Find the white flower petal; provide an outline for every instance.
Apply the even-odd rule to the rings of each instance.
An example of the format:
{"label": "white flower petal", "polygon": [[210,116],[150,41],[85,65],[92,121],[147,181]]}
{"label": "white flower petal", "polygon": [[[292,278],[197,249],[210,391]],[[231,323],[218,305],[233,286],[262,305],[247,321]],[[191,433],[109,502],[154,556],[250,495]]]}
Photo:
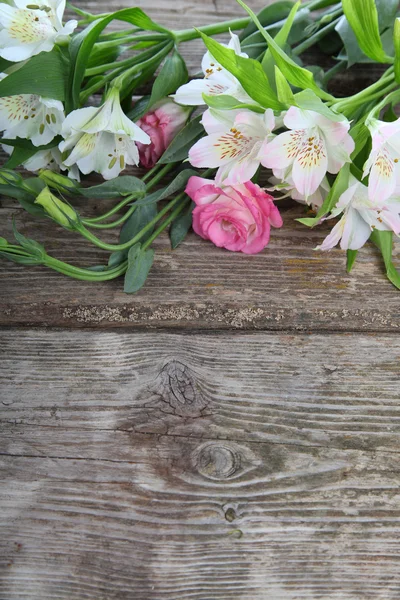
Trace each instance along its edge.
{"label": "white flower petal", "polygon": [[345,216],[343,216],[341,220],[335,225],[329,235],[328,235],[320,246],[317,246],[316,250],[328,251],[335,247],[339,242],[343,234],[345,223]]}
{"label": "white flower petal", "polygon": [[196,106],[205,104],[203,97],[203,94],[208,95],[219,95],[225,93],[228,87],[217,82],[213,82],[205,79],[196,79],[178,88],[176,94],[171,96],[178,104],[190,106]]}
{"label": "white flower petal", "polygon": [[[89,173],[91,171],[84,171],[80,166],[79,161],[84,158],[89,156],[92,153],[96,154],[96,147],[98,143],[99,134],[83,134],[78,141],[75,146],[69,157],[63,161],[66,166],[71,166],[77,162],[78,165],[85,174]],[[60,146],[60,150],[62,150],[61,145]]]}
{"label": "white flower petal", "polygon": [[304,144],[294,161],[292,173],[292,177],[296,188],[306,199],[310,196],[315,193],[325,176],[327,171],[328,162],[326,150],[323,140],[316,137],[310,144]]}
{"label": "white flower petal", "polygon": [[371,235],[371,228],[362,218],[358,211],[350,207],[346,216],[340,247],[344,250],[358,250],[364,245]]}

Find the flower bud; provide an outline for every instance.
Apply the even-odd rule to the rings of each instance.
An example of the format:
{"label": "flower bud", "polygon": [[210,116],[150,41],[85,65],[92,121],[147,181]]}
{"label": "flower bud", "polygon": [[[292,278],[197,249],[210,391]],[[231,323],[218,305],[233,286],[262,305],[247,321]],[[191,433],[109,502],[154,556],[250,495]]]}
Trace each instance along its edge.
{"label": "flower bud", "polygon": [[40,170],[39,178],[45,182],[47,186],[58,191],[59,192],[69,194],[73,194],[80,193],[80,186],[78,182],[60,174],[53,171],[46,169]]}
{"label": "flower bud", "polygon": [[184,127],[191,111],[191,107],[185,107],[177,104],[172,100],[168,98],[159,102],[136,123],[143,131],[149,135],[151,142],[150,144],[137,143],[139,153],[140,163],[146,168],[152,168],[157,162],[174,138]]}
{"label": "flower bud", "polygon": [[0,172],[0,184],[3,185],[16,185],[18,186],[22,183],[23,179],[19,174],[11,170],[7,169],[1,169]]}
{"label": "flower bud", "polygon": [[45,187],[35,200],[35,204],[38,204],[43,207],[46,212],[52,219],[65,228],[73,231],[79,223],[79,217],[75,210],[68,204],[62,201],[52,194],[48,187]]}

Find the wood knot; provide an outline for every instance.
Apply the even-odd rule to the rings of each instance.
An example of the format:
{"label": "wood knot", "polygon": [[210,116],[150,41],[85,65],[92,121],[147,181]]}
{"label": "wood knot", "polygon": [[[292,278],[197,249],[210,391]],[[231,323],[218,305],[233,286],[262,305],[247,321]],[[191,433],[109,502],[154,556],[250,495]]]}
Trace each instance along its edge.
{"label": "wood knot", "polygon": [[209,479],[216,480],[223,480],[231,478],[241,470],[242,464],[241,455],[235,450],[222,443],[208,443],[197,449],[194,455],[194,463],[196,468],[200,474]]}
{"label": "wood knot", "polygon": [[165,402],[171,407],[174,414],[185,417],[197,417],[202,416],[202,411],[208,405],[200,392],[199,387],[193,374],[187,366],[176,360],[172,360],[164,366],[159,376],[157,383],[157,392]]}

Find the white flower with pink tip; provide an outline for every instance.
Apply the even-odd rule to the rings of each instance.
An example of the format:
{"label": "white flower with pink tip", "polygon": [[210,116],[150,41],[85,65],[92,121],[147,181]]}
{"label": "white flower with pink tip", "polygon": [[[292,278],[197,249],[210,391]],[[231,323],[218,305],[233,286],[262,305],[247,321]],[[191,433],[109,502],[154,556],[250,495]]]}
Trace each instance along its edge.
{"label": "white flower with pink tip", "polygon": [[392,198],[383,203],[372,202],[368,195],[368,188],[351,176],[348,189],[341,196],[335,208],[329,218],[334,218],[343,213],[341,218],[321,245],[316,249],[325,250],[330,250],[340,242],[340,247],[345,250],[358,250],[365,244],[374,230],[387,231],[393,231],[396,235],[400,235],[400,196]]}
{"label": "white flower with pink tip", "polygon": [[372,150],[370,155],[364,166],[364,178],[369,174],[369,197],[371,200],[378,199],[382,201],[386,200],[391,197],[395,190],[400,184],[400,119],[394,122],[385,122],[375,119],[371,119],[368,123],[368,127],[371,133],[372,141]]}
{"label": "white flower with pink tip", "polygon": [[[179,104],[192,106],[205,105],[203,94],[213,96],[223,94],[231,96],[240,101],[254,103],[249,97],[242,87],[239,82],[230,72],[225,69],[207,52],[204,56],[202,62],[202,70],[204,75],[204,79],[195,79],[184,85],[179,88],[174,96],[170,96]],[[247,54],[241,52],[239,37],[231,32],[231,40],[227,47],[234,50],[236,55],[246,58],[248,58]]]}
{"label": "white flower with pink tip", "polygon": [[351,160],[349,155],[354,151],[355,143],[349,134],[350,124],[347,119],[338,117],[332,113],[332,119],[311,110],[304,110],[293,106],[288,110],[283,120],[285,126],[289,131],[282,133],[270,141],[266,141],[260,155],[262,164],[267,168],[271,168],[277,177],[283,175],[284,181],[292,181],[297,191],[306,199],[314,194],[321,184],[327,172],[337,174],[343,166]]}
{"label": "white flower with pink tip", "polygon": [[270,108],[262,115],[249,110],[216,111],[208,109],[203,116],[202,123],[208,135],[197,142],[191,149],[189,153],[189,162],[196,167],[218,167],[216,178],[217,185],[233,185],[247,182],[254,176],[260,165],[260,159],[259,154],[264,142],[272,138],[271,133],[275,126],[275,120],[273,112]]}
{"label": "white flower with pink tip", "polygon": [[65,9],[66,0],[40,0],[39,4],[25,0],[14,0],[14,7],[4,3],[0,3],[0,24],[2,28],[0,32],[0,57],[13,62],[23,61],[43,51],[50,52],[56,43],[64,41],[74,30],[77,26],[77,20],[68,21],[63,27],[62,20]]}

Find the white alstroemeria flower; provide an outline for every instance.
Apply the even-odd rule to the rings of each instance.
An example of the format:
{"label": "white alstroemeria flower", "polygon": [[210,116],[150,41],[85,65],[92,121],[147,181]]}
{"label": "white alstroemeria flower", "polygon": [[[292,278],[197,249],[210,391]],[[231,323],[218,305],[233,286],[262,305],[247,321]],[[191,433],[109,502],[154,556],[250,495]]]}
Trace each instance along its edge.
{"label": "white alstroemeria flower", "polygon": [[56,42],[61,42],[71,34],[77,26],[77,20],[68,21],[63,27],[62,20],[65,9],[66,0],[40,0],[39,4],[32,3],[27,0],[14,0],[14,7],[0,2],[0,47],[0,57],[13,62],[23,61],[43,51],[47,52],[52,50]]}
{"label": "white alstroemeria flower", "polygon": [[[0,98],[0,131],[4,131],[4,138],[14,139],[17,137],[29,139],[36,146],[46,145],[51,142],[54,138],[61,133],[62,123],[65,117],[63,104],[59,101],[41,97],[37,95],[25,94]],[[0,80],[4,78],[5,74],[0,74]]]}
{"label": "white alstroemeria flower", "polygon": [[322,180],[321,184],[314,194],[311,195],[307,198],[298,192],[294,185],[293,181],[283,181],[283,172],[280,177],[270,177],[269,182],[274,186],[268,189],[268,191],[273,191],[286,192],[286,194],[282,196],[282,199],[289,196],[294,200],[302,204],[306,204],[314,210],[319,210],[330,191],[330,186],[326,177]]}
{"label": "white alstroemeria flower", "polygon": [[[25,169],[32,172],[36,172],[42,169],[47,169],[56,172],[64,171],[68,170],[68,176],[72,179],[80,181],[80,176],[78,168],[75,165],[69,169],[63,164],[61,153],[57,147],[51,148],[52,149],[38,151],[35,155],[30,158],[22,164]],[[2,147],[7,154],[12,154],[14,147],[3,144]]]}
{"label": "white alstroemeria flower", "polygon": [[198,167],[219,167],[216,177],[216,185],[233,185],[247,182],[253,177],[260,165],[259,153],[265,141],[272,138],[271,133],[275,126],[275,119],[272,109],[267,109],[263,115],[247,110],[216,111],[209,109],[203,115],[202,123],[208,135],[197,142],[189,151],[189,160],[192,165]]}
{"label": "white alstroemeria flower", "polygon": [[69,114],[63,123],[62,134],[65,140],[58,145],[63,155],[63,164],[69,168],[76,164],[83,174],[87,174],[93,171],[99,173],[106,179],[111,179],[117,177],[126,165],[139,165],[139,154],[135,141],[146,145],[151,142],[150,137],[124,114],[120,105],[119,92],[118,88],[111,88],[103,105],[98,108],[94,107],[89,107],[76,110]]}
{"label": "white alstroemeria flower", "polygon": [[385,122],[375,119],[371,119],[367,124],[371,133],[372,141],[372,150],[370,155],[364,166],[364,178],[369,174],[369,195],[370,199],[378,198],[383,201],[389,198],[400,184],[400,119],[394,122]]}
{"label": "white alstroemeria flower", "polygon": [[343,193],[329,218],[334,218],[343,213],[342,217],[321,245],[315,249],[330,250],[340,242],[340,247],[345,250],[358,250],[366,243],[374,229],[385,231],[393,231],[396,235],[400,235],[400,197],[394,197],[381,204],[375,203],[370,200],[368,194],[368,188],[351,176],[350,187]]}
{"label": "white alstroemeria flower", "polygon": [[349,121],[345,118],[339,121],[330,119],[314,111],[291,107],[283,118],[284,124],[290,131],[281,134],[265,144],[260,155],[262,164],[267,168],[271,168],[276,176],[284,171],[284,181],[292,181],[299,194],[307,198],[316,192],[327,172],[337,174],[344,164],[350,161],[350,154],[354,151],[355,144],[348,132],[350,127]]}
{"label": "white alstroemeria flower", "polygon": [[[202,59],[202,70],[204,74],[204,79],[195,79],[182,86],[177,90],[176,94],[171,96],[178,104],[192,106],[205,105],[203,94],[215,96],[214,95],[226,94],[233,97],[242,102],[249,103],[254,103],[244,90],[236,78],[216,61],[208,51]],[[231,32],[231,40],[227,47],[234,50],[236,55],[246,58],[248,58],[247,54],[241,52],[239,37]]]}

